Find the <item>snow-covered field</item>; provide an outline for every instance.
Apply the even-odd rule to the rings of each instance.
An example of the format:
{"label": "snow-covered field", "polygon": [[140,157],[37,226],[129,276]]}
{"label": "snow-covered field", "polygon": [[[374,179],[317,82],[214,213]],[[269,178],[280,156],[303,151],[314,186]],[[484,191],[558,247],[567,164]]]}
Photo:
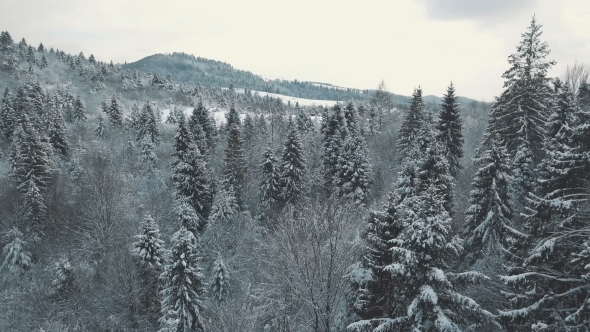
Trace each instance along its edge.
{"label": "snow-covered field", "polygon": [[[289,102],[294,106],[297,102],[302,106],[331,106],[335,105],[338,101],[328,100],[318,100],[301,98],[283,95],[281,94],[271,93],[252,90],[252,93],[260,95],[262,97],[268,96],[274,98],[280,98],[285,104]],[[238,93],[244,93],[244,89],[238,88],[234,90]],[[222,89],[227,89],[226,87]]]}

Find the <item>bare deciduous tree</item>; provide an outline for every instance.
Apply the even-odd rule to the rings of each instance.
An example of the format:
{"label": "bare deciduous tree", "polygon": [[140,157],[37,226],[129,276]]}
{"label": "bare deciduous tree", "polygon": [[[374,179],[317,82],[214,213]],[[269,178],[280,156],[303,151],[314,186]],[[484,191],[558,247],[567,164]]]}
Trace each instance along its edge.
{"label": "bare deciduous tree", "polygon": [[573,66],[567,65],[566,71],[564,77],[564,82],[567,83],[573,93],[577,94],[579,88],[582,83],[588,82],[590,76],[590,72],[587,66],[583,64],[580,64],[576,61]]}

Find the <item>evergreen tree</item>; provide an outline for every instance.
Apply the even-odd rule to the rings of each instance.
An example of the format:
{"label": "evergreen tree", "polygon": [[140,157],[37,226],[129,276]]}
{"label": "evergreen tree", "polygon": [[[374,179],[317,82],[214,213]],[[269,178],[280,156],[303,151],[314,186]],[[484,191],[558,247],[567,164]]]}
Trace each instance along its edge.
{"label": "evergreen tree", "polygon": [[141,224],[141,233],[136,236],[137,241],[133,243],[132,254],[136,256],[140,262],[151,269],[158,271],[163,268],[164,262],[164,242],[161,240],[159,228],[154,219],[148,214],[143,220]]}
{"label": "evergreen tree", "polygon": [[48,63],[46,58],[45,55],[42,55],[41,61],[39,65],[40,70],[41,69],[44,69],[48,67]]}
{"label": "evergreen tree", "polygon": [[346,138],[342,147],[342,151],[339,156],[338,161],[338,170],[335,177],[334,182],[338,196],[343,197],[359,204],[366,203],[370,192],[370,186],[372,182],[372,167],[368,157],[367,147],[364,139],[359,132],[352,133]]}
{"label": "evergreen tree", "polygon": [[517,47],[517,52],[509,56],[508,61],[511,66],[502,76],[505,80],[503,93],[496,100],[492,108],[490,119],[482,147],[483,151],[489,148],[491,141],[498,134],[505,140],[508,153],[511,159],[524,141],[533,154],[536,160],[540,159],[544,135],[543,130],[550,110],[552,93],[548,84],[550,79],[546,77],[548,71],[556,62],[545,60],[550,51],[547,43],[540,40],[542,34],[541,27],[533,16],[531,23],[527,30],[522,36],[522,40]]}
{"label": "evergreen tree", "polygon": [[222,258],[219,256],[213,264],[212,275],[211,279],[209,283],[211,296],[216,300],[220,302],[226,300],[229,294],[229,273]]}
{"label": "evergreen tree", "polygon": [[146,102],[143,107],[140,114],[139,120],[137,124],[137,141],[141,141],[145,138],[149,139],[152,143],[157,144],[160,142],[160,137],[159,124],[156,117],[155,111],[152,106],[150,102]]}
{"label": "evergreen tree", "polygon": [[[176,191],[176,197],[187,202],[203,220],[207,219],[210,212],[212,201],[212,193],[211,186],[207,177],[208,173],[206,167],[206,163],[199,150],[191,140],[190,135],[185,125],[184,117],[181,117],[178,126],[178,130],[174,138],[175,153],[172,155],[177,157],[173,164],[172,177]],[[198,231],[203,231],[204,224]]]}
{"label": "evergreen tree", "polygon": [[112,125],[119,126],[119,127],[123,125],[123,111],[116,97],[113,95],[111,99],[111,101],[108,112],[109,120]]}
{"label": "evergreen tree", "polygon": [[263,155],[263,161],[260,167],[261,174],[260,195],[260,199],[263,204],[267,204],[272,211],[277,210],[280,205],[282,188],[281,185],[281,171],[279,163],[271,148],[267,147]]}
{"label": "evergreen tree", "polygon": [[14,45],[14,42],[11,36],[8,31],[2,31],[0,35],[0,52],[6,54],[10,53],[13,49]]}
{"label": "evergreen tree", "polygon": [[525,240],[525,235],[513,228],[511,220],[512,216],[511,203],[509,197],[509,184],[511,180],[507,152],[498,136],[483,156],[475,161],[481,166],[474,177],[473,188],[470,194],[469,202],[471,205],[466,212],[464,234],[467,238],[465,242],[467,257],[471,262],[489,256],[500,256],[518,240]]}
{"label": "evergreen tree", "polygon": [[8,242],[3,249],[4,260],[2,265],[0,267],[0,271],[6,269],[11,276],[15,278],[19,278],[28,270],[33,266],[31,258],[31,253],[25,250],[27,244],[23,239],[23,235],[18,229],[12,229],[5,235]]}
{"label": "evergreen tree", "polygon": [[86,108],[80,97],[81,96],[77,96],[75,102],[74,101],[73,117],[74,121],[81,122],[85,122],[87,118],[87,113]]}
{"label": "evergreen tree", "polygon": [[432,186],[421,195],[414,196],[404,203],[401,212],[405,227],[397,239],[390,242],[392,245],[393,263],[384,268],[396,281],[392,286],[397,302],[392,314],[385,317],[357,322],[348,327],[348,331],[461,331],[469,326],[492,322],[495,316],[483,309],[472,299],[458,292],[458,288],[465,285],[476,284],[488,278],[476,272],[453,273],[448,271],[453,258],[461,252],[460,239],[450,237],[450,218],[443,205],[443,201]]}
{"label": "evergreen tree", "polygon": [[172,236],[172,247],[169,260],[165,267],[162,277],[164,288],[162,292],[161,312],[162,316],[160,320],[162,327],[159,331],[166,332],[181,332],[204,331],[204,322],[201,313],[204,309],[203,302],[203,297],[205,293],[205,285],[199,264],[200,259],[197,240],[192,232],[183,227]]}
{"label": "evergreen tree", "polygon": [[226,189],[222,186],[221,186],[214,196],[213,205],[211,209],[211,213],[209,217],[209,222],[213,224],[218,223],[226,223],[230,221],[232,217],[238,213],[238,209],[239,207],[236,200],[235,195],[231,189],[232,188]]}
{"label": "evergreen tree", "polygon": [[392,246],[391,241],[395,240],[401,233],[403,229],[403,225],[400,219],[398,211],[398,206],[400,199],[395,190],[391,192],[385,205],[385,211],[371,211],[367,219],[367,229],[363,235],[364,249],[363,262],[362,260],[363,267],[370,271],[371,277],[360,289],[361,295],[355,305],[356,311],[360,318],[367,319],[385,317],[393,315],[396,301],[393,291],[394,280],[391,275],[385,268],[393,263],[393,257],[390,250]]}
{"label": "evergreen tree", "polygon": [[238,114],[235,108],[231,108],[227,118],[227,147],[225,151],[224,180],[228,190],[232,190],[234,193],[239,207],[242,201],[241,199],[242,189],[244,185],[244,180],[246,172],[246,161],[243,146],[244,145],[242,137],[240,119]]}
{"label": "evergreen tree", "polygon": [[304,182],[305,172],[305,158],[303,154],[303,147],[298,133],[292,122],[290,122],[290,128],[283,151],[282,161],[281,184],[281,197],[284,204],[295,204],[299,203],[305,194]]}
{"label": "evergreen tree", "polygon": [[95,129],[95,134],[98,139],[101,140],[103,139],[106,131],[106,129],[104,125],[103,119],[101,115],[99,115],[98,120],[98,124],[96,128]]}
{"label": "evergreen tree", "polygon": [[443,205],[449,216],[453,216],[453,192],[454,184],[452,176],[450,174],[450,168],[444,152],[444,148],[439,145],[439,143],[434,142],[433,146],[429,144],[423,156],[417,165],[418,168],[417,179],[418,184],[415,189],[418,194],[425,192],[429,187],[433,186],[443,201]]}
{"label": "evergreen tree", "polygon": [[397,144],[398,152],[400,156],[400,160],[410,155],[409,153],[418,135],[422,129],[425,122],[424,105],[421,87],[415,89],[413,93],[409,111],[404,118],[399,132],[399,136]]}
{"label": "evergreen tree", "polygon": [[17,119],[16,118],[15,109],[14,111],[11,95],[9,89],[5,88],[4,94],[2,100],[2,104],[0,110],[0,127],[2,136],[8,140],[10,140],[13,134]]}
{"label": "evergreen tree", "polygon": [[[199,124],[203,133],[205,137],[206,141],[207,152],[212,150],[214,148],[216,141],[216,126],[214,120],[210,117],[209,112],[205,107],[201,99],[193,109],[189,123],[189,127],[192,133],[201,137],[202,134],[197,131],[199,131],[196,124]],[[205,155],[205,150],[201,152]]]}
{"label": "evergreen tree", "polygon": [[141,143],[141,153],[139,159],[143,169],[145,175],[149,177],[153,176],[157,169],[157,165],[158,158],[154,151],[154,145],[150,140],[144,139]]}
{"label": "evergreen tree", "polygon": [[321,130],[323,138],[323,184],[325,189],[328,193],[332,192],[333,183],[338,170],[338,161],[343,141],[347,135],[347,124],[341,106],[337,104],[333,108],[332,110],[326,109],[322,115],[322,121]]}
{"label": "evergreen tree", "polygon": [[[61,109],[55,107],[52,109],[52,113],[49,120],[49,126],[48,133],[49,141],[55,150],[60,152],[64,157],[68,157],[69,145],[68,140],[67,129],[63,115]],[[56,99],[57,95],[52,98]]]}
{"label": "evergreen tree", "polygon": [[458,102],[458,98],[455,94],[455,89],[452,83],[451,83],[447,90],[447,92],[443,97],[443,102],[438,117],[436,140],[442,144],[446,152],[446,157],[448,161],[450,174],[455,177],[461,168],[460,159],[464,156],[463,145],[464,141],[462,131],[463,123],[461,116]]}

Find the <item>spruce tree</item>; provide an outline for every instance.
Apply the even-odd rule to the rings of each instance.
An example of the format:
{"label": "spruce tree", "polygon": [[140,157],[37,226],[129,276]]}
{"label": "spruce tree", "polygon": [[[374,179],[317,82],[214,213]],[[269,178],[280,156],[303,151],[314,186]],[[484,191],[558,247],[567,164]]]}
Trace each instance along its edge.
{"label": "spruce tree", "polygon": [[370,192],[372,181],[372,166],[369,160],[367,147],[363,136],[358,132],[350,131],[342,146],[342,150],[338,158],[338,167],[334,182],[338,196],[343,197],[358,204],[362,204],[366,203]]}
{"label": "spruce tree", "polygon": [[0,127],[2,135],[5,139],[10,140],[13,134],[17,119],[16,118],[15,109],[14,111],[11,95],[9,89],[5,88],[4,94],[2,100],[2,104],[0,107]]}
{"label": "spruce tree", "polygon": [[141,263],[149,268],[157,271],[163,268],[164,262],[164,243],[160,236],[160,231],[158,226],[154,219],[148,214],[143,220],[141,224],[141,230],[140,234],[136,236],[137,241],[133,243],[132,253]]}
{"label": "spruce tree", "polygon": [[42,55],[41,61],[39,65],[39,66],[40,69],[44,69],[48,67],[48,62],[45,56],[46,55]]}
{"label": "spruce tree", "polygon": [[300,202],[305,194],[305,188],[304,184],[305,178],[305,160],[302,143],[296,128],[291,121],[290,124],[290,128],[283,150],[281,180],[281,196],[283,204],[290,204],[295,205]]}
{"label": "spruce tree", "polygon": [[13,49],[14,45],[14,42],[11,36],[8,31],[2,31],[0,35],[0,52],[6,54],[10,53]]}
{"label": "spruce tree", "polygon": [[233,192],[231,188],[227,189],[222,186],[220,186],[214,196],[213,203],[209,217],[209,222],[213,224],[220,223],[226,223],[230,221],[232,217],[238,213],[238,206],[237,201]]}
{"label": "spruce tree", "polygon": [[141,141],[145,138],[149,139],[153,144],[159,144],[160,140],[160,133],[159,124],[156,117],[155,111],[150,102],[146,102],[143,107],[140,114],[137,125],[137,141]]}
{"label": "spruce tree", "polygon": [[210,291],[212,297],[219,302],[226,300],[229,294],[229,273],[222,258],[219,256],[213,264],[212,275],[211,279],[209,283]]}
{"label": "spruce tree", "polygon": [[240,118],[235,108],[231,108],[227,118],[227,147],[225,151],[224,180],[228,190],[231,189],[234,193],[239,207],[241,204],[242,190],[244,185],[244,181],[246,173],[246,161],[243,147],[244,143],[242,138]]}
{"label": "spruce tree", "polygon": [[[212,201],[212,194],[211,185],[207,177],[208,173],[206,167],[206,163],[199,150],[192,141],[185,125],[184,117],[181,117],[178,126],[178,130],[174,138],[174,143],[175,151],[173,155],[178,158],[173,162],[172,179],[174,183],[177,198],[186,201],[204,221],[208,218],[210,212]],[[203,231],[204,224],[198,231]]]}
{"label": "spruce tree", "polygon": [[338,170],[338,161],[343,142],[347,135],[347,124],[341,106],[338,104],[331,109],[326,109],[322,115],[322,122],[321,129],[323,141],[323,186],[328,193],[331,193],[334,185],[334,180]]}
{"label": "spruce tree", "polygon": [[204,276],[199,265],[199,246],[193,233],[182,226],[171,238],[172,247],[169,260],[162,275],[163,285],[161,308],[162,316],[160,320],[162,327],[159,331],[166,332],[181,332],[204,331],[204,321],[201,313],[204,308],[203,304],[206,285],[203,280]]}
{"label": "spruce tree", "polygon": [[109,109],[108,113],[107,113],[109,117],[109,120],[112,125],[121,127],[123,124],[123,110],[116,97],[113,95],[111,99],[111,102],[108,109]]}
{"label": "spruce tree", "polygon": [[421,195],[414,196],[402,205],[401,213],[405,227],[397,239],[390,241],[393,255],[393,263],[384,268],[395,281],[392,286],[397,301],[393,313],[381,318],[364,320],[351,324],[347,329],[351,331],[460,331],[469,327],[493,321],[494,317],[491,313],[481,308],[475,301],[459,292],[461,286],[478,283],[488,278],[479,273],[470,271],[459,273],[449,272],[452,261],[461,251],[460,239],[450,236],[450,218],[443,205],[443,200],[432,186]]}
{"label": "spruce tree", "polygon": [[99,115],[98,119],[98,123],[96,128],[95,129],[95,134],[98,139],[101,140],[103,139],[105,134],[106,130],[103,119],[101,115]]}
{"label": "spruce tree", "polygon": [[415,89],[412,98],[409,111],[405,116],[398,134],[399,138],[397,144],[398,152],[400,160],[410,155],[410,151],[418,135],[422,129],[425,122],[424,105],[421,87]]}
{"label": "spruce tree", "polygon": [[73,111],[72,116],[73,114],[73,120],[79,122],[85,122],[87,118],[87,113],[86,108],[83,102],[80,97],[81,96],[77,96],[74,103]]}
{"label": "spruce tree", "polygon": [[271,211],[276,211],[280,207],[282,187],[281,186],[281,169],[278,161],[271,147],[267,147],[263,154],[263,161],[260,167],[261,176],[261,180],[259,193],[261,202],[269,207]]}
{"label": "spruce tree", "polygon": [[9,274],[14,278],[19,278],[28,270],[33,266],[30,252],[24,248],[28,245],[23,239],[23,234],[17,229],[11,229],[6,235],[6,239],[8,242],[3,249],[4,260],[2,265],[0,267],[0,271],[6,269]]}
{"label": "spruce tree", "polygon": [[[50,144],[53,146],[54,150],[58,151],[62,156],[66,157],[68,156],[69,146],[68,140],[67,129],[63,115],[61,109],[55,107],[52,109],[52,113],[49,120],[49,124],[48,135]],[[52,98],[57,98],[57,95]]]}
{"label": "spruce tree", "polygon": [[491,146],[481,158],[475,160],[481,167],[474,176],[473,189],[470,194],[469,202],[471,206],[467,209],[464,230],[467,259],[471,262],[486,257],[501,257],[506,250],[511,248],[512,244],[519,240],[525,240],[526,236],[514,228],[511,220],[512,216],[512,211],[509,193],[509,184],[511,180],[508,157],[501,138],[497,136],[495,140],[490,142]]}
{"label": "spruce tree", "polygon": [[450,174],[455,178],[462,167],[459,160],[464,156],[463,145],[464,141],[462,131],[463,123],[460,112],[458,98],[455,94],[455,89],[452,82],[448,88],[447,92],[443,97],[443,102],[438,117],[436,140],[441,143],[446,152],[445,154],[448,161]]}
{"label": "spruce tree", "polygon": [[545,60],[550,52],[548,44],[540,40],[542,26],[538,24],[534,16],[526,32],[522,35],[522,39],[517,48],[516,53],[509,56],[508,61],[511,67],[502,76],[505,80],[504,87],[505,89],[492,107],[490,119],[482,147],[482,151],[487,150],[495,136],[499,134],[506,142],[506,147],[510,157],[513,158],[518,148],[525,140],[527,147],[531,150],[537,162],[542,156],[541,150],[544,139],[543,129],[550,111],[552,93],[548,83],[547,72],[556,62]]}

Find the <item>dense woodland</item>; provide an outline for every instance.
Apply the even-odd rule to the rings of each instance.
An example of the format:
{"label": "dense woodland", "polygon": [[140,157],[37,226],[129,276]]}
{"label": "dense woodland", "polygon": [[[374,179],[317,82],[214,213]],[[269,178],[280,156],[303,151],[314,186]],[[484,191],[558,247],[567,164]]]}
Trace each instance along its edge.
{"label": "dense woodland", "polygon": [[[250,87],[228,78],[229,86],[189,80],[175,81],[172,75],[123,67],[87,56],[14,40],[8,31],[0,33],[0,227],[0,331],[227,331],[296,332],[477,331],[590,331],[590,210],[587,203],[590,165],[590,84],[586,67],[575,65],[560,78],[547,77],[552,65],[549,46],[542,39],[542,28],[533,17],[514,53],[509,57],[502,94],[490,105],[474,102],[462,105],[451,82],[440,104],[426,103],[420,86],[415,89],[407,105],[400,105],[382,83],[366,97],[327,107],[303,107],[253,93]],[[220,122],[213,114],[225,114]]]}

